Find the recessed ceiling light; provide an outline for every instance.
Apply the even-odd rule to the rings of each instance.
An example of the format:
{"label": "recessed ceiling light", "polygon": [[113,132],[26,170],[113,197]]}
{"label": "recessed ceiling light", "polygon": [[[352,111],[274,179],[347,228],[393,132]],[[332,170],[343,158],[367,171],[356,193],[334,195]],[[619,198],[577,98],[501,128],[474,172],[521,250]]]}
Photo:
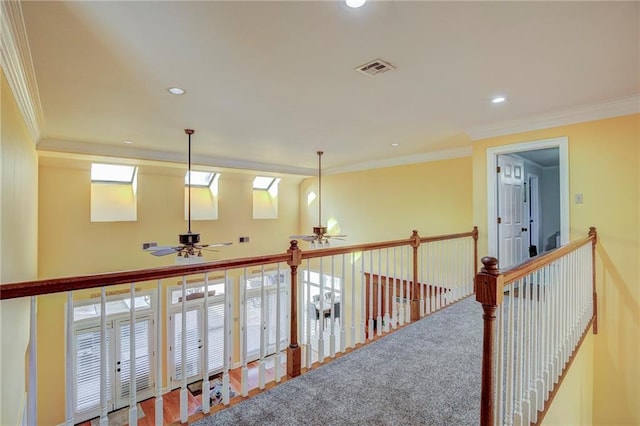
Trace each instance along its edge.
{"label": "recessed ceiling light", "polygon": [[171,94],[178,95],[183,95],[185,92],[185,90],[177,87],[172,87],[168,89],[167,89]]}
{"label": "recessed ceiling light", "polygon": [[398,147],[399,145],[399,143],[392,143],[391,146],[394,147]]}
{"label": "recessed ceiling light", "polygon": [[129,140],[125,140],[124,142],[123,140],[123,143],[128,144],[132,144],[133,142]]}
{"label": "recessed ceiling light", "polygon": [[364,5],[366,1],[367,0],[346,0],[347,7],[348,6],[352,8],[358,8]]}
{"label": "recessed ceiling light", "polygon": [[497,96],[492,99],[492,103],[501,103],[505,101],[506,99],[505,97],[501,96]]}

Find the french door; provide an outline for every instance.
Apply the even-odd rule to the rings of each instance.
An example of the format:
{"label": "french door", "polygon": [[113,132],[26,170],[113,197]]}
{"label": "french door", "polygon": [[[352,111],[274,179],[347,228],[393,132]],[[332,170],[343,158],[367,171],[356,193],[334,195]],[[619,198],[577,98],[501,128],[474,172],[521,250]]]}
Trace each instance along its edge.
{"label": "french door", "polygon": [[[204,307],[201,299],[190,303],[186,308],[186,345],[185,370],[187,383],[201,379],[206,368],[211,375],[223,370],[224,344],[224,300],[222,296],[211,297],[208,308],[208,323],[206,329],[208,333],[208,362],[206,367],[204,363]],[[170,369],[170,379],[174,388],[180,386],[182,379],[182,311],[174,308],[169,318],[170,326],[169,347]]]}
{"label": "french door", "polygon": [[[100,377],[101,365],[100,326],[77,327],[74,332],[74,421],[80,422],[99,415],[101,403],[100,397],[101,389]],[[111,411],[130,405],[130,323],[128,319],[109,319],[105,330],[106,340],[106,382],[107,410]],[[135,354],[136,398],[141,400],[152,396],[154,383],[153,368],[153,323],[150,316],[136,318],[135,333]]]}

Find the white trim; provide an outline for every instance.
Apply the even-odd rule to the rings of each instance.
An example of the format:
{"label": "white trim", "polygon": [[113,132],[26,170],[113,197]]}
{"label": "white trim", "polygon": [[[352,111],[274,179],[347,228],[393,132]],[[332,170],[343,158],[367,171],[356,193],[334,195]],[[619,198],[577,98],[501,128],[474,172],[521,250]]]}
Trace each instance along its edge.
{"label": "white trim", "polygon": [[540,140],[487,148],[486,158],[487,160],[487,216],[488,256],[498,257],[497,230],[497,190],[496,179],[497,155],[502,154],[515,153],[525,151],[549,148],[559,148],[560,222],[561,244],[565,244],[569,242],[569,203],[570,199],[569,192],[569,170],[568,137],[559,137],[550,139]]}
{"label": "white trim", "polygon": [[640,94],[632,95],[600,103],[586,105],[528,117],[523,119],[519,119],[486,126],[480,126],[466,131],[473,141],[498,136],[554,127],[632,114],[640,112]]}
{"label": "white trim", "polygon": [[378,160],[374,160],[366,162],[339,167],[331,168],[325,171],[324,174],[333,174],[358,171],[373,169],[406,165],[450,159],[468,157],[472,156],[472,146],[463,147],[424,153],[400,157],[395,157]]}
{"label": "white trim", "polygon": [[20,2],[16,1],[1,1],[0,6],[0,63],[5,73],[6,77],[34,144],[37,144],[44,132],[44,121],[38,88]]}
{"label": "white trim", "polygon": [[[111,157],[127,159],[176,163],[183,165],[185,161],[184,152],[172,152],[143,149],[121,146],[82,142],[57,139],[42,139],[37,146],[38,152],[56,152],[85,155],[96,157]],[[209,166],[218,168],[222,170],[228,169],[237,170],[247,170],[252,172],[263,172],[295,175],[309,177],[317,175],[317,169],[304,168],[282,165],[278,165],[218,157],[203,155],[199,155],[197,164],[201,166]]]}

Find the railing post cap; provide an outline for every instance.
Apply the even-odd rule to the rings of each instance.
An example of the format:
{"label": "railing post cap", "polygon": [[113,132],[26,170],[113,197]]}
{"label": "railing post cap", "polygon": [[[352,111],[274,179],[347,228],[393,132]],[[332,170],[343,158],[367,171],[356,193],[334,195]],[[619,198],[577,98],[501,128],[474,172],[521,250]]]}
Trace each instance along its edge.
{"label": "railing post cap", "polygon": [[494,257],[488,256],[486,256],[481,259],[482,265],[483,263],[482,272],[488,273],[492,275],[499,275],[498,261],[499,260]]}

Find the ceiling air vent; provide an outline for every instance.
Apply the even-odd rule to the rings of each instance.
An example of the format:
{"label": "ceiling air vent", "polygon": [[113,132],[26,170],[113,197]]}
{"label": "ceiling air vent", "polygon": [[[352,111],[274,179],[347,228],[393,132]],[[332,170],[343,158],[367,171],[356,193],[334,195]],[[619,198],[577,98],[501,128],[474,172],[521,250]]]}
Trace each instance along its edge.
{"label": "ceiling air vent", "polygon": [[363,73],[371,77],[373,77],[379,74],[395,69],[395,67],[387,62],[380,59],[376,59],[356,68],[356,71]]}

